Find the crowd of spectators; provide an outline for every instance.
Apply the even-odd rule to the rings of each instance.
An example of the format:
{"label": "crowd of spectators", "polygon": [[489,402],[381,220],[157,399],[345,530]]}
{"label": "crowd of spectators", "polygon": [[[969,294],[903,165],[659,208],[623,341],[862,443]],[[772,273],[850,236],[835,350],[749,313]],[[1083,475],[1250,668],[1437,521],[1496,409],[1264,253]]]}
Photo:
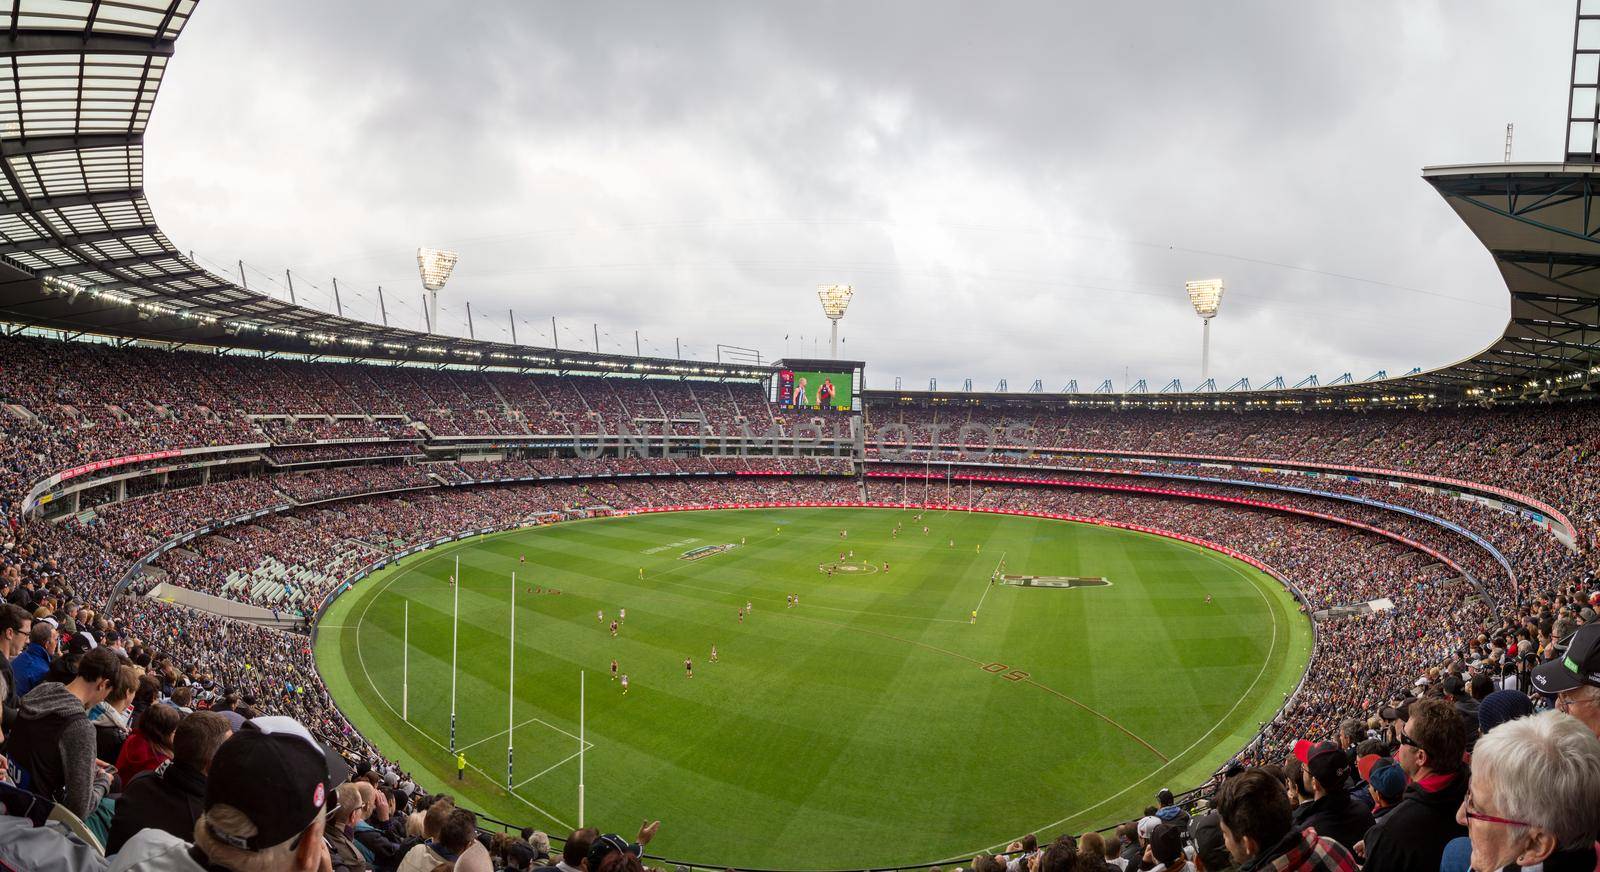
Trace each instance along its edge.
{"label": "crowd of spectators", "polygon": [[263,451],[262,455],[272,466],[285,466],[320,464],[376,459],[419,458],[425,456],[420,441],[387,440],[349,443],[276,447]]}
{"label": "crowd of spectators", "polygon": [[[314,668],[306,636],[198,612],[137,595],[157,580],[285,611],[310,613],[342,577],[374,559],[451,533],[604,512],[690,504],[946,501],[1003,511],[1045,512],[1160,529],[1220,543],[1271,566],[1317,614],[1317,649],[1301,689],[1185,812],[1168,796],[1147,817],[1109,835],[1026,843],[972,861],[979,872],[1059,872],[1071,868],[1288,868],[1595,868],[1600,816],[1600,636],[1589,544],[1594,543],[1600,418],[1589,403],[1357,413],[1254,414],[997,408],[868,402],[867,425],[1006,431],[1039,452],[1004,458],[1002,471],[948,450],[867,464],[874,476],[857,479],[851,458],[729,456],[582,459],[541,457],[342,466],[209,480],[193,470],[82,494],[74,514],[54,524],[21,520],[19,498],[40,478],[86,462],[170,448],[267,443],[274,463],[326,463],[418,453],[423,438],[613,432],[684,436],[805,423],[769,405],[758,384],[493,373],[265,360],[0,337],[0,546],[0,669],[4,774],[58,804],[114,850],[117,868],[169,868],[192,849],[224,868],[297,868],[322,850],[342,868],[418,868],[441,859],[469,869],[538,861],[538,838],[479,846],[469,813],[425,795],[340,718]],[[1381,475],[1312,477],[1265,468],[1251,459],[1346,465],[1462,479],[1554,504],[1576,523],[1579,549],[1568,549],[1537,521],[1441,490],[1399,485]],[[226,790],[267,747],[278,758],[315,747],[306,771],[340,807],[332,818]],[[634,850],[579,831],[567,844],[583,846],[565,871],[615,872]],[[269,508],[268,515],[210,532],[154,558],[125,597],[111,594],[131,566],[174,537]],[[0,858],[36,843],[38,830],[69,846],[65,835],[0,815]],[[1444,520],[1482,538],[1510,563],[1509,572],[1478,542],[1422,517],[1336,497],[1356,497]],[[1223,465],[1106,452],[1166,453],[1243,459]],[[13,815],[21,792],[5,785],[0,802]],[[543,476],[560,482],[482,484]]]}
{"label": "crowd of spectators", "polygon": [[401,417],[299,417],[257,417],[256,422],[273,446],[304,446],[325,442],[374,442],[400,440],[421,440],[420,434]]}
{"label": "crowd of spectators", "polygon": [[930,432],[942,433],[941,443],[956,444],[958,429],[967,424],[978,435],[967,440],[970,445],[1003,444],[1059,450],[1145,452],[1304,462],[1387,469],[1459,479],[1498,487],[1539,499],[1566,512],[1592,542],[1600,503],[1600,475],[1591,461],[1600,445],[1600,418],[1589,401],[1581,399],[1551,404],[1519,404],[1488,408],[1387,409],[1266,413],[1027,407],[938,406],[881,401],[866,404],[867,433],[883,442],[926,441]]}

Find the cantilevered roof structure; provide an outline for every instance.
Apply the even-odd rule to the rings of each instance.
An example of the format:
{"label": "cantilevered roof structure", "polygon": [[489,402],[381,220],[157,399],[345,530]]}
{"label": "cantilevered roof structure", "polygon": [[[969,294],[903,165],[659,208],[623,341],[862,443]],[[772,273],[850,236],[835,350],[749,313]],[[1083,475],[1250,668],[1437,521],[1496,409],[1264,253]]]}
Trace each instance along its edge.
{"label": "cantilevered roof structure", "polygon": [[[194,263],[161,232],[145,196],[142,168],[145,131],[177,41],[200,0],[14,0],[0,18],[0,239],[0,322],[179,344],[411,362],[750,378],[766,376],[771,368],[744,364],[633,357],[489,342],[388,327],[295,305],[241,286]],[[1594,207],[1594,163],[1439,166],[1423,173],[1490,252],[1509,289],[1511,316],[1503,335],[1470,359],[1429,372],[1316,386],[1286,387],[1280,378],[1266,390],[1163,390],[996,394],[872,391],[879,398],[1023,398],[1099,404],[1291,406],[1471,402],[1557,394],[1600,380],[1600,215]]]}
{"label": "cantilevered roof structure", "polygon": [[1435,167],[1425,170],[1425,176],[1488,250],[1510,293],[1510,318],[1502,338],[1473,358],[1421,376],[1440,386],[1496,395],[1563,388],[1596,378],[1591,371],[1600,361],[1600,208],[1596,195],[1600,182],[1600,167],[1590,163],[1500,164]]}
{"label": "cantilevered roof structure", "polygon": [[766,369],[748,365],[609,355],[478,341],[387,327],[294,305],[247,289],[194,263],[160,231],[146,198],[143,181],[144,134],[176,43],[199,0],[14,0],[0,16],[5,35],[0,41],[0,252],[0,319],[16,324],[174,343],[425,362],[755,378],[766,375]]}

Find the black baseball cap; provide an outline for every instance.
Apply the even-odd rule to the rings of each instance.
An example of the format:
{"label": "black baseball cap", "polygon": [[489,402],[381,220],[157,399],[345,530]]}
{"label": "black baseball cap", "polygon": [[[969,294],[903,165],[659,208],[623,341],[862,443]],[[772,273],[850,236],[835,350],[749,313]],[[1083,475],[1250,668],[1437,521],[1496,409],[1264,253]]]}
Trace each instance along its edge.
{"label": "black baseball cap", "polygon": [[1384,706],[1380,711],[1380,717],[1385,720],[1389,721],[1398,720],[1404,721],[1409,719],[1409,710],[1411,706],[1415,701],[1414,697],[1402,700],[1397,706]]}
{"label": "black baseball cap", "polygon": [[1197,858],[1201,860],[1207,869],[1225,869],[1233,865],[1226,847],[1220,823],[1220,815],[1214,811],[1193,819],[1190,828],[1190,837],[1194,844]]}
{"label": "black baseball cap", "polygon": [[208,823],[210,834],[227,845],[243,850],[258,851],[283,843],[297,835],[325,811],[335,788],[349,779],[349,767],[338,754],[318,743],[300,723],[284,715],[252,718],[219,747],[208,771],[204,808],[227,805],[239,810],[255,825],[257,832],[249,837],[228,833]]}
{"label": "black baseball cap", "polygon": [[632,853],[636,857],[642,855],[642,846],[630,844],[619,835],[608,833],[600,836],[591,843],[587,856],[587,869],[597,870],[605,857],[614,851],[622,851]]}
{"label": "black baseball cap", "polygon": [[1150,840],[1150,850],[1155,860],[1164,865],[1170,865],[1183,857],[1182,828],[1173,823],[1163,823],[1153,831]]}
{"label": "black baseball cap", "polygon": [[1600,623],[1582,626],[1558,646],[1556,657],[1535,669],[1530,676],[1534,691],[1547,694],[1555,694],[1576,689],[1585,685],[1600,687]]}
{"label": "black baseball cap", "polygon": [[1314,744],[1304,739],[1295,743],[1294,754],[1301,761],[1314,779],[1325,784],[1336,782],[1343,779],[1349,768],[1349,761],[1345,754],[1336,744],[1329,742]]}

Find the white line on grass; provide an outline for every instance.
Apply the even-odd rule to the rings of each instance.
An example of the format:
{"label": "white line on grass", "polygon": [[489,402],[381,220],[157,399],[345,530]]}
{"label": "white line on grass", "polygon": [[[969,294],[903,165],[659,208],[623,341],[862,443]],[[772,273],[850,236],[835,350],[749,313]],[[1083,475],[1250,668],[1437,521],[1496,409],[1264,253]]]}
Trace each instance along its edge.
{"label": "white line on grass", "polygon": [[[548,728],[573,738],[578,738],[534,716],[516,725],[518,729],[534,723],[538,723]],[[502,730],[457,749],[462,752],[483,743],[506,735],[507,730]],[[594,747],[593,743],[585,742],[585,751],[590,750]]]}
{"label": "white line on grass", "polygon": [[531,782],[545,774],[578,757],[579,753],[574,753],[558,762],[550,766],[517,784],[511,789],[515,790]]}
{"label": "white line on grass", "polygon": [[[387,591],[388,587],[395,581],[420,567],[446,556],[447,550],[408,567],[386,579],[385,583],[365,604],[355,626],[356,646],[362,670],[372,690],[396,718],[443,751],[449,754],[449,748],[415,725],[404,719],[372,679],[364,659],[364,652],[360,642],[360,630],[372,603]],[[510,795],[567,830],[572,831],[571,825],[511,790]],[[489,774],[477,766],[469,763],[468,766],[492,784],[496,782]]]}
{"label": "white line on grass", "polygon": [[[1097,809],[1159,774],[1174,763],[1180,760],[1218,729],[1249,696],[1266,672],[1277,645],[1279,623],[1278,608],[1266,595],[1256,581],[1227,559],[1203,547],[1201,552],[1223,563],[1227,568],[1243,577],[1267,604],[1273,619],[1271,640],[1268,653],[1255,679],[1224,716],[1204,734],[1188,747],[1151,772],[1097,803],[1054,822],[1032,829],[1030,833],[1043,833]],[[952,855],[938,862],[948,862],[971,857],[1023,838],[1019,836],[975,851]]]}
{"label": "white line on grass", "polygon": [[986,586],[983,594],[973,612],[974,616],[980,611],[988,592],[996,586],[996,575],[998,575],[999,568],[1003,563],[1006,552],[1003,551],[997,564],[994,574],[991,575],[990,583]]}

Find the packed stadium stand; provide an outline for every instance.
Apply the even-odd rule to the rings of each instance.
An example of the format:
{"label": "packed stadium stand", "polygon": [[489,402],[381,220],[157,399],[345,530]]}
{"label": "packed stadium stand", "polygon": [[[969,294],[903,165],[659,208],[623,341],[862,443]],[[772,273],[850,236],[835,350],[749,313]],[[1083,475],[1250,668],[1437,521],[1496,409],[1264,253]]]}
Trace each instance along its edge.
{"label": "packed stadium stand", "polygon": [[[162,235],[144,198],[139,168],[145,119],[195,0],[58,3],[18,2],[7,16],[12,87],[0,107],[4,221],[0,236],[0,514],[0,649],[5,707],[0,848],[104,868],[185,868],[123,853],[132,821],[164,826],[127,772],[92,765],[130,747],[161,748],[137,724],[164,704],[185,712],[172,758],[206,747],[216,791],[250,783],[248,744],[297,743],[280,731],[216,746],[220,730],[265,715],[291,718],[342,759],[312,761],[311,783],[354,777],[337,795],[369,811],[365,851],[344,850],[356,823],[294,821],[323,833],[339,868],[396,868],[409,814],[446,807],[344,720],[317,674],[307,633],[319,610],[365,567],[446,536],[650,508],[719,505],[925,505],[1067,517],[1201,539],[1257,560],[1293,591],[1317,628],[1315,653],[1300,689],[1216,777],[1111,834],[974,858],[973,869],[998,872],[1036,852],[1044,872],[1065,871],[1099,844],[1119,870],[1166,849],[1167,809],[1208,798],[1226,822],[1272,818],[1274,791],[1305,794],[1294,829],[1255,832],[1324,858],[1327,868],[1392,869],[1437,867],[1449,836],[1468,832],[1433,798],[1465,792],[1461,748],[1479,728],[1438,714],[1491,708],[1558,709],[1486,735],[1477,747],[1505,792],[1525,783],[1509,741],[1560,749],[1570,794],[1503,802],[1547,835],[1547,868],[1594,868],[1595,818],[1563,817],[1550,803],[1600,803],[1600,646],[1594,553],[1600,544],[1600,413],[1589,386],[1600,378],[1597,246],[1587,228],[1593,164],[1439,167],[1425,176],[1486,245],[1507,278],[1512,316],[1504,335],[1486,351],[1451,367],[1370,382],[1243,393],[991,395],[863,390],[849,413],[785,409],[770,386],[773,367],[590,354],[414,333],[302,308],[252,292],[195,264]],[[102,692],[88,740],[74,720],[48,736],[16,719],[36,690]],[[460,868],[561,860],[559,844],[501,836],[461,850]],[[177,832],[232,869],[269,847],[213,829],[194,834],[192,816]],[[1391,822],[1349,845],[1317,835],[1306,818],[1331,830],[1353,801]],[[199,610],[144,595],[157,587],[193,592],[231,609]],[[1565,662],[1583,676],[1549,694],[1536,677]],[[73,78],[80,112],[58,112],[55,75]],[[1393,756],[1413,779],[1402,797],[1378,771]],[[1384,759],[1358,773],[1328,757]],[[52,815],[75,832],[35,825]],[[580,856],[595,834],[573,833]]]}

